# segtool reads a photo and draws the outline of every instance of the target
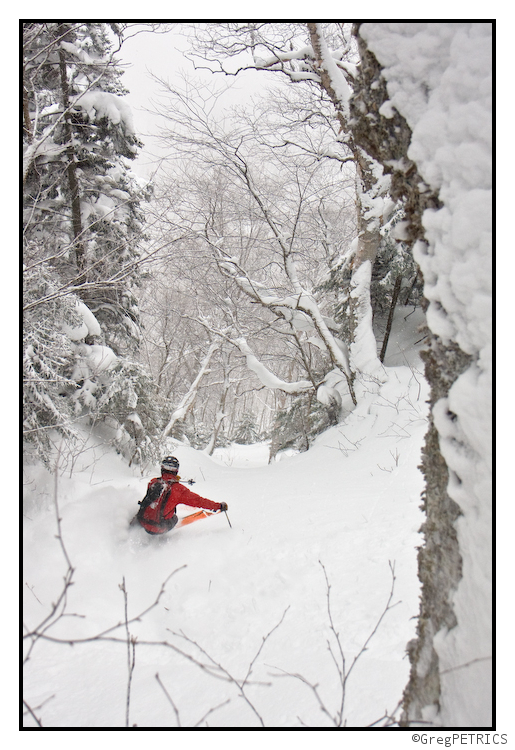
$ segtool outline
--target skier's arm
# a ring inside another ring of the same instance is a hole
[[[173,505],[182,504],[214,511],[221,510],[222,504],[210,500],[206,498],[204,498],[188,489],[181,484],[174,485],[173,498]]]

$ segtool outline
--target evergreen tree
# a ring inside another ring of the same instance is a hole
[[[258,442],[260,438],[255,416],[252,412],[245,411],[242,415],[235,428],[232,439],[236,443],[244,445],[252,444]]]
[[[131,112],[122,97],[121,71],[112,54],[119,28],[116,24],[63,22],[57,23],[28,22],[23,28],[24,218],[24,270],[25,300],[24,313],[25,437],[41,457],[48,458],[50,429],[53,425],[71,436],[73,418],[86,415],[109,422],[114,426],[114,443],[130,458],[148,453],[149,432],[154,434],[159,418],[152,401],[153,385],[145,370],[135,362],[140,337],[139,316],[135,291],[141,279],[137,262],[144,237],[141,201],[149,197],[148,187],[141,187],[130,168],[141,144],[134,133]]]
[[[338,423],[338,409],[335,403],[328,406],[321,403],[316,399],[313,393],[305,393],[294,397],[287,407],[277,412],[271,433],[270,461],[281,451],[292,448],[301,452],[307,451],[317,435],[321,434],[325,430]]]
[[[398,305],[418,304],[422,297],[422,280],[408,244],[401,239],[404,214],[402,206],[395,211],[392,218],[382,229],[382,237],[372,274],[371,299],[374,316],[380,320],[386,317],[394,300],[394,293],[397,279],[401,277],[403,292],[398,298]]]
[[[395,212],[390,220],[381,230],[381,239],[372,272],[370,295],[376,337],[381,340],[389,313],[392,305],[416,305],[422,300],[422,280],[408,244],[402,240],[402,223],[404,219],[404,212],[401,205]],[[340,257],[336,258],[322,283],[316,289],[333,295],[334,319],[340,326],[340,336],[347,340],[349,336],[349,298],[352,274],[352,253],[344,252]]]
[[[24,29],[24,136],[27,158],[24,186],[24,229],[26,264],[48,260],[57,270],[64,282],[74,286],[76,292],[103,325],[104,342],[120,355],[135,351],[139,337],[137,305],[133,291],[138,282],[137,260],[143,235],[143,216],[139,204],[147,195],[147,189],[140,186],[130,171],[130,163],[136,157],[140,143],[135,135],[130,110],[121,97],[126,92],[121,83],[121,72],[113,57],[108,25],[104,23],[28,23]]]
[[[25,313],[22,350],[23,374],[23,418],[24,448],[45,462],[50,454],[52,431],[69,438],[73,436],[71,422],[73,415],[73,403],[66,395],[75,391],[75,384],[68,375],[73,359],[73,350],[71,342],[60,326],[55,325],[56,320],[66,321],[69,325],[78,324],[73,295],[59,296]],[[23,301],[27,307],[36,300],[49,296],[58,288],[58,282],[49,268],[35,268],[25,279]]]

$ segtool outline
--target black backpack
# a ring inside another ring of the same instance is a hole
[[[175,525],[175,521],[171,518],[165,519],[163,515],[164,509],[169,498],[173,485],[177,480],[166,481],[162,479],[159,479],[149,487],[145,496],[139,503],[140,507],[136,517],[141,525],[153,526],[162,530],[169,530]],[[153,518],[144,517],[145,510],[154,503],[158,503],[155,514]]]

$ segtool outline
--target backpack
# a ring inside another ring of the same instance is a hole
[[[176,521],[172,518],[164,518],[163,514],[173,486],[179,480],[164,480],[159,478],[151,483],[144,498],[139,502],[140,508],[136,517],[142,527],[148,526],[156,528],[156,532],[159,533],[170,530],[175,525]],[[145,529],[151,533],[149,529]]]

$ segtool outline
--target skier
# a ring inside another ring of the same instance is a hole
[[[161,477],[154,478],[149,482],[145,498],[140,503],[140,509],[136,517],[142,527],[150,534],[162,534],[171,530],[177,524],[176,505],[182,504],[214,511],[225,511],[229,508],[226,503],[216,503],[200,496],[186,488],[180,481],[178,474],[179,468],[179,460],[173,456],[168,456],[161,462]]]

